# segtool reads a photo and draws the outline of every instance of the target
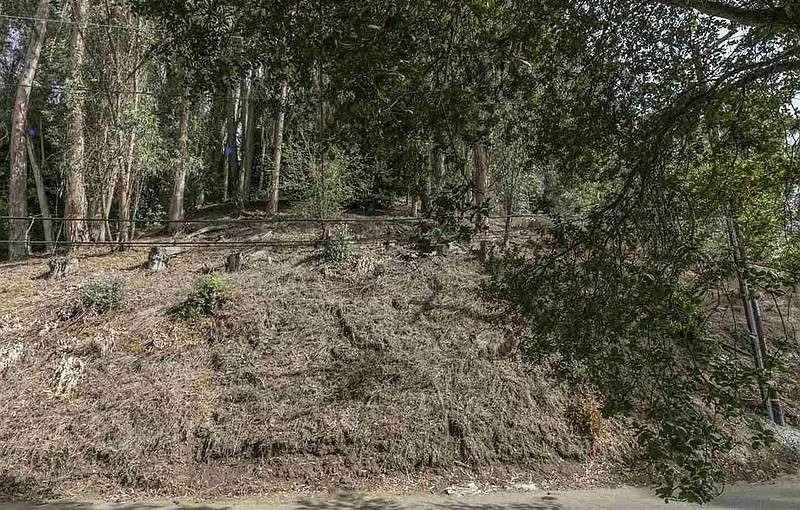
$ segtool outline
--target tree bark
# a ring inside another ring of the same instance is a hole
[[[126,155],[123,169],[120,175],[118,189],[118,199],[119,243],[127,243],[129,236],[129,225],[131,209],[131,198],[133,178],[135,169],[136,152],[135,154],[136,139],[135,130],[129,134]],[[136,110],[138,101],[134,101],[134,111]]]
[[[27,217],[27,194],[26,127],[30,103],[31,91],[46,33],[46,19],[49,13],[49,0],[40,0],[36,12],[37,21],[34,27],[34,32],[26,53],[24,65],[17,88],[11,117],[10,150],[10,168],[7,215],[15,217]],[[12,260],[24,258],[27,254],[27,220],[10,220],[9,240],[8,257]]]
[[[437,148],[436,153],[435,173],[436,179],[436,192],[441,193],[444,187],[445,173],[445,154],[443,150]]]
[[[240,191],[243,202],[249,202],[251,186],[255,138],[255,130],[254,108],[253,91],[255,83],[255,76],[251,76],[247,88],[247,93],[243,102],[242,125],[244,132],[244,142],[243,159],[241,173]]]
[[[128,135],[125,156],[119,178],[118,187],[118,242],[122,244],[127,243],[130,231],[131,197],[136,165],[136,144],[137,140],[136,129],[131,129]],[[130,103],[131,112],[134,118],[138,112],[139,98],[138,92],[140,79],[138,67],[134,67],[131,72],[132,76],[131,90],[132,96]],[[140,33],[138,30],[132,45],[134,45],[132,62],[134,66],[138,66],[141,52],[141,44]]]
[[[223,201],[227,202],[230,197],[231,178],[236,182],[238,162],[238,153],[237,128],[238,126],[237,117],[239,97],[239,86],[232,88],[228,101],[226,117],[227,121],[227,130],[225,147],[226,161],[226,165],[224,175],[224,188]]]
[[[184,196],[188,157],[188,132],[190,108],[190,103],[188,95],[184,97],[180,119],[179,136],[179,155],[174,165],[173,182],[173,189],[169,209],[169,215],[168,217],[171,222],[178,222],[184,219]],[[173,234],[182,229],[182,223],[170,223],[168,228],[169,232]]]
[[[199,179],[198,186],[198,192],[197,207],[201,207],[205,204],[207,197],[211,197],[215,196],[211,183],[216,181],[216,177],[224,173],[225,162],[224,155],[226,124],[225,126],[226,98],[225,94],[215,94],[212,99],[211,109],[209,114],[212,122],[207,145],[207,160],[211,170],[207,176],[203,176]]]
[[[271,132],[273,129],[266,127],[266,119],[264,118],[260,132],[261,154],[259,172],[259,183],[258,188],[259,194],[263,191],[266,183],[267,161],[268,144],[267,141],[267,131]],[[269,150],[271,152],[274,141],[274,135],[270,139]],[[271,159],[270,164],[271,166]]]
[[[52,222],[45,188],[40,166],[37,162],[32,142],[26,137],[27,150],[35,180],[40,211],[42,217],[43,231],[45,240],[49,249],[53,243]],[[44,158],[42,153],[42,155],[42,161]]]
[[[275,122],[275,132],[272,156],[272,171],[269,202],[268,206],[270,214],[278,214],[279,202],[280,170],[281,170],[283,137],[285,118],[285,113],[289,90],[288,81],[284,80],[281,85],[281,95]]]
[[[66,172],[66,185],[65,212],[67,241],[78,242],[86,241],[88,233],[85,218],[87,214],[87,206],[84,176],[84,118],[85,96],[82,90],[83,84],[82,76],[85,50],[84,33],[86,29],[86,20],[90,0],[71,0],[73,13],[73,22],[70,39],[71,66],[70,73],[70,88],[67,101],[68,112]]]
[[[473,169],[474,203],[475,207],[480,209],[485,202],[487,186],[488,160],[488,156],[487,151],[484,145],[480,143],[473,144],[472,154],[473,160]],[[475,225],[477,230],[482,230],[485,225],[485,216],[480,213],[476,215]]]

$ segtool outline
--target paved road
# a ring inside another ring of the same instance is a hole
[[[354,493],[322,498],[299,499],[280,503],[243,500],[209,503],[186,501],[167,502],[91,503],[75,501],[64,501],[41,504],[0,504],[1,510],[228,510],[463,510],[656,510],[660,509],[681,510],[704,508],[710,510],[800,510],[800,480],[786,480],[767,484],[741,485],[729,487],[725,494],[709,505],[702,507],[695,505],[675,503],[666,504],[652,496],[646,489],[609,489],[556,492],[504,492],[457,497],[433,496],[380,497],[363,495]]]

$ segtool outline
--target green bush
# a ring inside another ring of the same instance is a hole
[[[204,276],[197,280],[192,291],[185,302],[177,309],[178,314],[185,318],[193,318],[210,315],[216,312],[223,304],[229,300],[229,283],[223,278],[214,274]]]
[[[472,239],[473,227],[471,223],[478,214],[486,215],[488,211],[488,203],[480,209],[476,208],[469,197],[470,187],[469,183],[444,189],[432,202],[430,213],[432,221],[422,221],[416,227],[412,237],[416,244],[418,250],[424,253],[429,253],[435,251],[439,248],[452,242],[468,242]]]
[[[346,230],[326,235],[321,242],[321,256],[322,260],[328,263],[339,263],[345,261],[351,254],[351,248]]]
[[[121,308],[124,303],[125,296],[124,283],[117,281],[112,281],[108,282],[91,282],[83,286],[80,291],[83,310],[91,310],[99,313],[103,313]]]

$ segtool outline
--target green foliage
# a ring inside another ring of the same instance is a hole
[[[303,139],[298,143],[288,144],[284,152],[288,168],[284,176],[284,186],[288,194],[301,203],[303,212],[316,217],[332,217],[341,213],[343,208],[353,199],[357,182],[356,176],[360,174],[363,168],[360,158],[353,152],[334,145],[324,150],[320,145],[308,143]]]
[[[80,290],[81,302],[84,310],[90,310],[100,314],[119,309],[123,306],[125,299],[125,291],[124,284],[119,281],[113,281],[103,282],[95,281],[84,285]]]
[[[603,415],[608,416],[624,415],[634,420],[639,430],[638,441],[659,482],[659,496],[703,502],[717,496],[722,478],[721,458],[730,448],[732,440],[722,429],[723,420],[743,415],[747,398],[758,399],[758,382],[768,376],[751,370],[749,361],[735,358],[723,348],[724,342],[709,331],[702,279],[685,279],[686,267],[695,267],[699,254],[692,246],[684,246],[682,256],[666,260],[631,253],[621,258],[610,258],[596,246],[591,230],[571,228],[569,234],[574,244],[561,253],[530,261],[516,254],[496,263],[487,294],[505,303],[531,322],[530,334],[521,347],[530,361],[551,366],[560,376],[576,385],[592,387],[604,397]]]
[[[223,278],[214,274],[204,275],[195,282],[194,287],[184,303],[177,307],[175,311],[180,316],[188,319],[211,315],[215,313],[223,305],[230,299],[229,295],[230,287],[229,282]]]
[[[430,253],[452,242],[470,242],[475,228],[470,223],[479,213],[484,215],[488,214],[489,207],[488,203],[479,209],[474,206],[469,195],[472,185],[464,184],[446,188],[435,197],[431,204],[430,216],[433,221],[423,220],[416,225],[413,237],[418,249],[424,253]]]
[[[346,231],[343,229],[326,235],[321,242],[321,258],[324,262],[331,263],[339,263],[347,260],[350,256],[352,251],[350,241]]]

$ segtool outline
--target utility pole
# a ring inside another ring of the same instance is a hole
[[[737,224],[734,219],[728,218],[726,222],[733,259],[736,269],[739,289],[745,312],[747,325],[752,348],[755,366],[762,374],[765,369],[764,360],[768,357],[760,307],[758,301],[751,291],[745,271],[747,267],[747,260],[745,251],[740,242],[740,236]],[[766,385],[760,383],[762,403],[770,420],[779,425],[784,426],[784,416],[777,389],[772,382],[767,381]]]

